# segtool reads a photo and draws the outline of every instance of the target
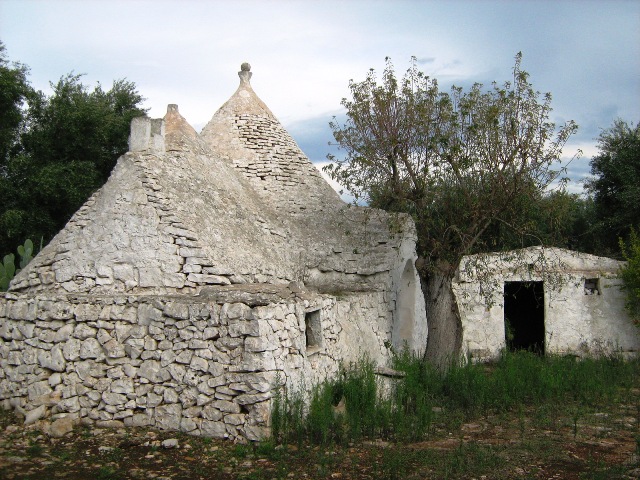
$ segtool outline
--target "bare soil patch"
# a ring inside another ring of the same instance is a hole
[[[531,407],[469,419],[448,420],[437,424],[427,440],[416,443],[393,442],[371,439],[344,445],[276,445],[271,442],[246,445],[150,429],[100,429],[92,427],[77,427],[62,438],[52,438],[43,433],[42,423],[24,427],[19,419],[9,412],[0,412],[0,479],[41,479],[50,478],[107,480],[112,479],[364,479],[595,479],[640,478],[638,415],[640,411],[640,399],[637,403],[608,405],[606,409],[567,405],[559,409]]]

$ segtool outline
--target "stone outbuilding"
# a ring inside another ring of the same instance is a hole
[[[625,308],[625,293],[621,288],[622,281],[618,276],[623,263],[612,259],[556,248],[535,247],[506,253],[484,254],[465,257],[459,267],[454,287],[463,328],[463,354],[475,360],[495,359],[505,349],[529,349],[541,352],[582,357],[612,354],[620,354],[625,357],[635,356],[640,350],[638,327],[634,324]]]
[[[250,66],[242,64],[239,88],[198,135],[172,104],[163,119],[138,118],[132,121],[129,151],[119,159],[107,183],[84,204],[63,229],[12,282],[9,292],[0,299],[0,403],[24,411],[29,421],[70,417],[75,421],[102,426],[143,425],[240,440],[256,440],[268,434],[271,400],[276,388],[302,389],[335,373],[340,366],[365,354],[380,367],[387,366],[392,346],[424,350],[427,330],[424,302],[416,269],[415,230],[410,217],[345,205],[250,86]]]

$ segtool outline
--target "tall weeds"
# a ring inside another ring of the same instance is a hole
[[[383,389],[372,363],[366,359],[341,369],[338,376],[312,388],[306,403],[301,393],[286,393],[281,388],[274,398],[272,413],[272,435],[275,441],[283,443],[299,443],[307,441],[320,444],[348,442],[365,438],[398,441],[415,441],[428,438],[438,424],[445,424],[456,419],[469,419],[479,415],[531,406],[545,411],[574,401],[588,407],[617,400],[617,396],[630,390],[640,371],[640,361],[625,362],[615,356],[582,360],[554,355],[541,356],[526,352],[506,353],[493,364],[452,363],[448,369],[439,370],[406,352],[402,352],[394,357],[393,367],[405,376],[394,380],[391,389]]]

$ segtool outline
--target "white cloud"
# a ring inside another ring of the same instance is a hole
[[[502,83],[510,78],[514,55],[522,49],[525,66],[536,89],[553,92],[554,119],[574,119],[582,126],[576,139],[588,157],[592,156],[600,129],[609,127],[617,116],[636,122],[640,100],[640,31],[637,27],[640,3],[624,1],[590,2],[542,2],[493,0],[421,1],[417,0],[377,1],[279,1],[113,0],[71,1],[0,0],[0,30],[10,58],[31,66],[31,84],[46,91],[48,83],[71,71],[87,73],[86,83],[110,85],[112,79],[126,77],[137,84],[155,118],[164,115],[167,103],[178,103],[183,116],[195,127],[203,126],[236,89],[240,62],[249,61],[253,67],[253,88],[285,126],[329,122],[332,112],[340,111],[340,99],[348,94],[348,79],[363,80],[371,67],[381,72],[386,55],[391,57],[400,75],[409,65],[410,57],[415,54],[426,74],[437,78],[444,89],[452,82],[467,85],[474,81]],[[315,160],[325,157],[326,131],[318,128],[317,147],[311,149]],[[313,145],[315,132],[296,130],[306,145]],[[584,164],[575,171],[585,172]]]

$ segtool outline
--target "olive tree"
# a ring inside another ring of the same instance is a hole
[[[418,70],[415,60],[402,78],[398,78],[389,59],[379,81],[373,69],[362,82],[349,82],[351,98],[341,100],[347,114],[344,124],[335,119],[329,124],[343,156],[328,156],[331,164],[324,170],[357,198],[377,208],[410,213],[414,219],[418,234],[418,268],[423,284],[429,327],[425,359],[440,365],[460,352],[462,334],[460,318],[452,288],[453,276],[464,255],[543,243],[544,239],[534,219],[552,203],[548,201],[547,189],[553,182],[560,189],[564,186],[560,180],[562,148],[577,127],[573,120],[557,128],[550,119],[551,95],[538,93],[529,81],[529,76],[521,67],[521,53],[515,57],[512,80],[500,85],[494,82],[489,89],[475,83],[468,91],[454,86],[449,93],[440,91],[437,82]]]

